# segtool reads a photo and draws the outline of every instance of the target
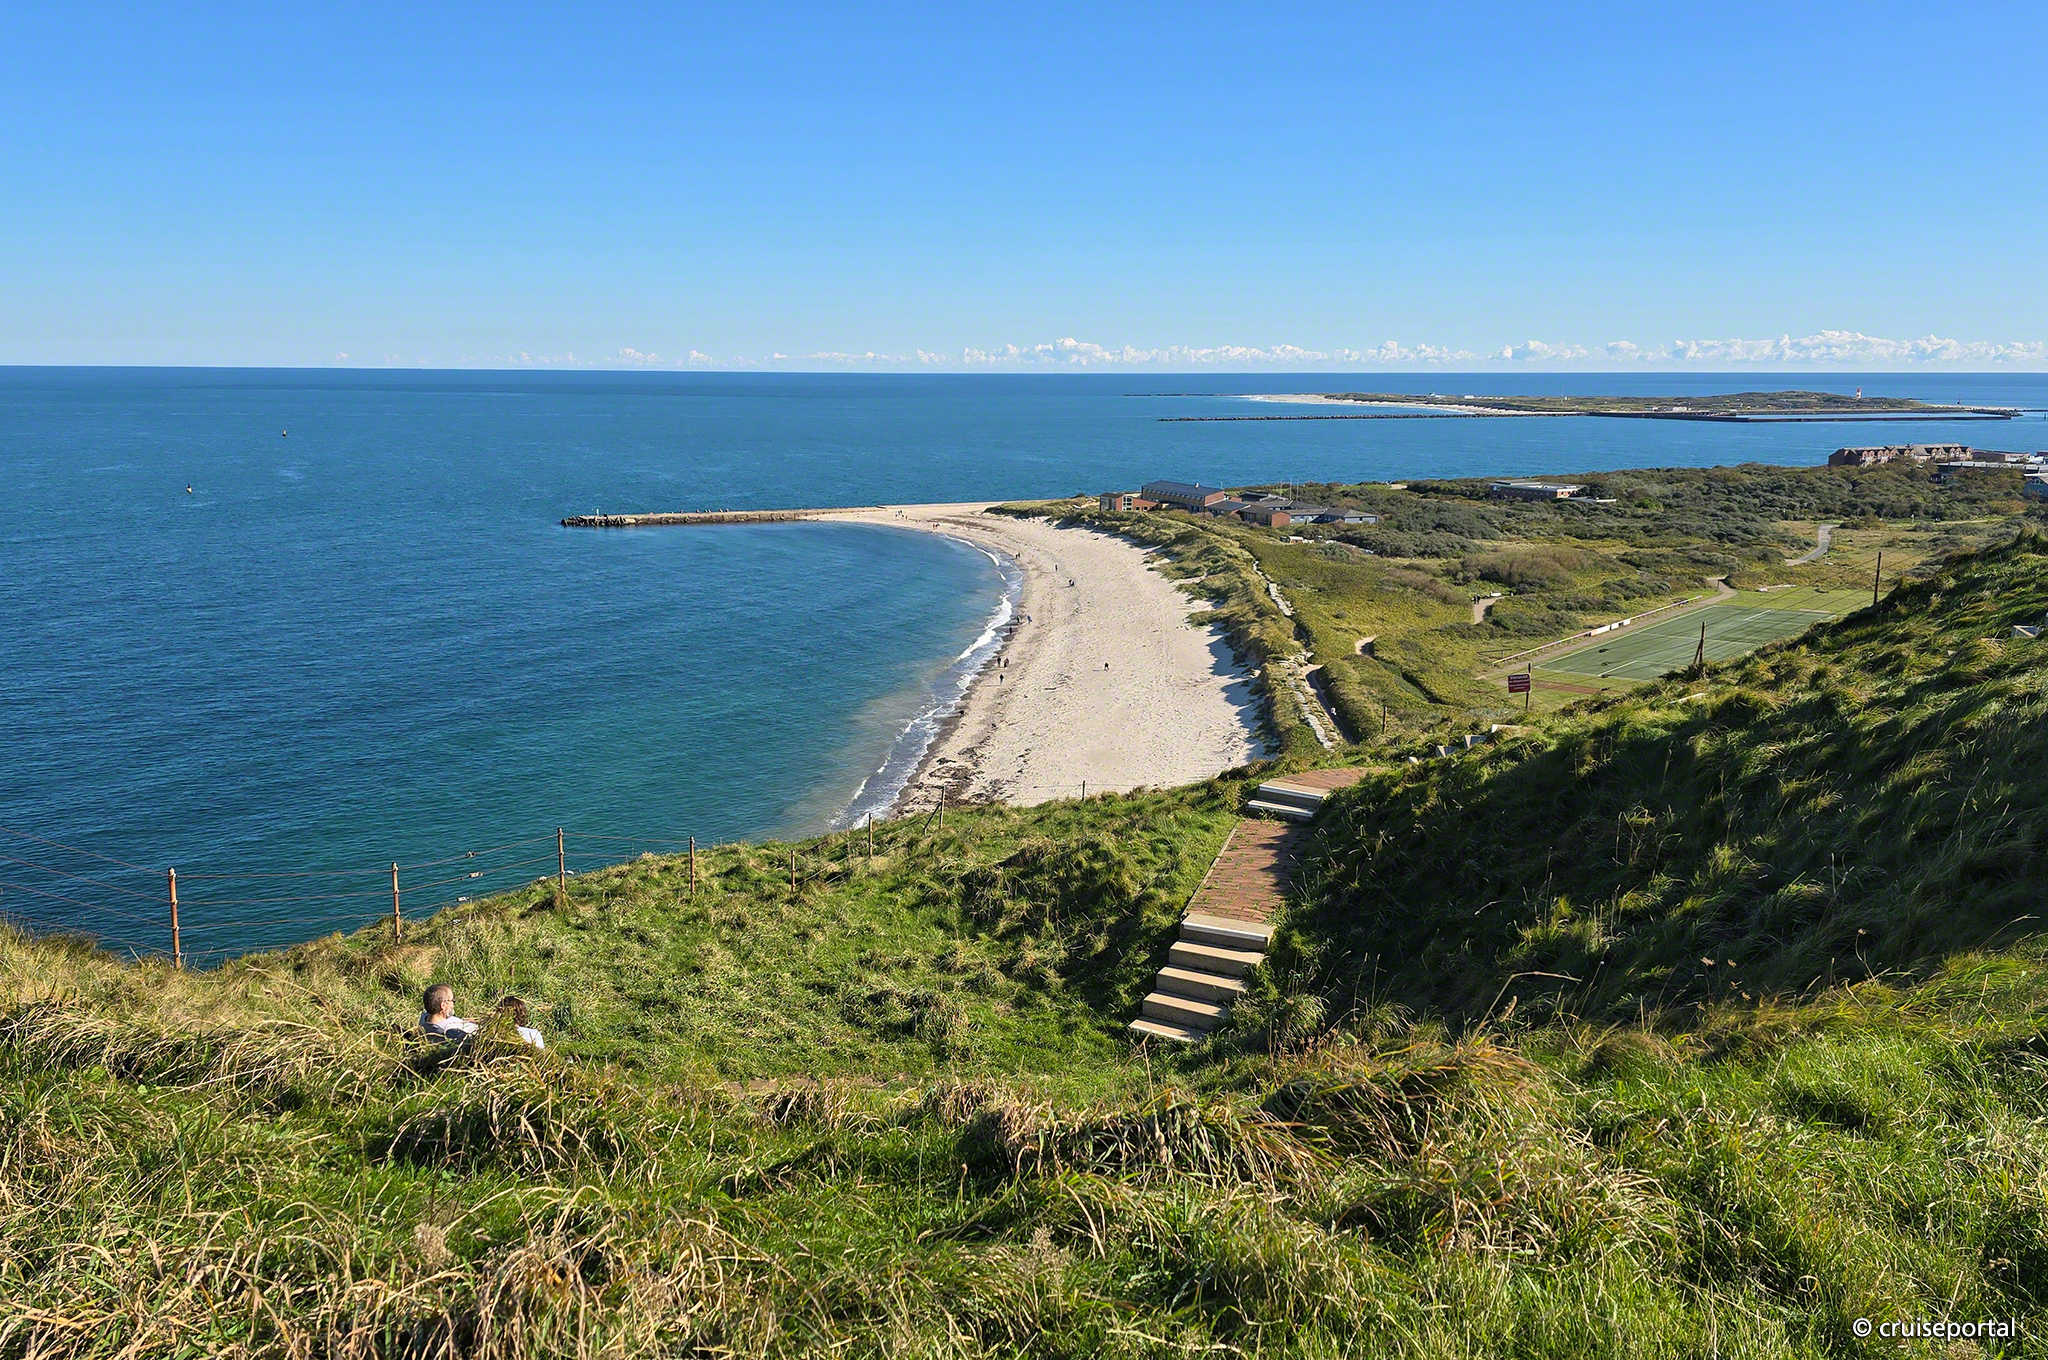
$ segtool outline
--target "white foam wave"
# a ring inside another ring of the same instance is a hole
[[[957,714],[974,681],[1000,651],[1005,631],[1014,619],[1023,583],[1022,569],[1012,558],[974,542],[944,535],[982,553],[997,567],[1004,589],[981,632],[930,685],[930,700],[906,725],[881,765],[857,788],[844,811],[831,820],[832,830],[858,824],[869,816],[884,816],[893,807],[946,723]]]

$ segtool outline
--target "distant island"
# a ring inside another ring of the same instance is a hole
[[[1318,394],[1326,401],[1413,407],[1418,405],[1447,406],[1468,414],[1603,416],[1664,419],[1727,420],[1846,418],[1894,419],[1904,416],[2011,419],[2019,413],[2012,408],[1930,404],[1906,398],[1847,396],[1834,393],[1794,390],[1683,397],[1562,396],[1457,396],[1354,392]]]
[[[1244,415],[1190,415],[1158,417],[1164,422],[1215,422],[1297,420],[1386,420],[1509,417],[1604,417],[1756,423],[1784,422],[2008,420],[2021,415],[2019,408],[1931,404],[1904,398],[1867,397],[1794,390],[1681,397],[1563,396],[1501,396],[1369,392],[1200,394],[1241,396],[1253,401],[1287,404],[1377,406],[1386,410]]]

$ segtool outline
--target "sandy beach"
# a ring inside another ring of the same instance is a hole
[[[941,732],[895,806],[898,814],[929,808],[943,789],[949,800],[992,800],[1029,804],[1089,793],[1191,783],[1266,754],[1253,683],[1218,632],[1187,622],[1201,604],[1152,568],[1144,550],[1122,539],[1090,530],[982,513],[988,506],[979,504],[892,506],[819,512],[814,516],[954,535],[1006,555],[1020,565],[1023,581],[1015,627],[1006,645],[969,688],[957,717]]]
[[[1369,409],[1378,405],[1394,405],[1398,403],[1362,402],[1313,393],[1276,393],[1272,394],[1245,394],[1248,400],[1264,402],[1319,405]],[[1437,397],[1418,396],[1412,401],[1403,400],[1397,405],[1416,410],[1478,416],[1510,416],[1530,413],[1506,411],[1463,405]]]

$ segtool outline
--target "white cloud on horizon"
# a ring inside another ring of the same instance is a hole
[[[1802,337],[1781,336],[1774,340],[1676,341],[1666,349],[1644,357],[1684,363],[1803,364],[1865,365],[1895,363],[1916,364],[1986,363],[2004,365],[2048,363],[2048,342],[1967,342],[1931,335],[1911,340],[1892,340],[1849,331],[1829,330]]]
[[[1621,339],[1596,345],[1531,339],[1483,351],[1393,340],[1365,348],[1313,349],[1289,344],[1139,347],[1111,347],[1071,337],[1036,344],[962,349],[956,357],[920,348],[909,355],[821,352],[805,356],[812,361],[847,367],[911,366],[973,370],[1368,368],[1470,366],[1483,368],[1553,366],[1684,368],[1700,367],[1863,368],[1981,365],[1999,367],[2048,367],[2048,341],[1985,342],[1930,336],[1903,341],[1838,329],[1796,337],[1685,340],[1647,345]]]
[[[2048,341],[1983,342],[1931,336],[1899,341],[1852,331],[1826,330],[1795,338],[1789,334],[1770,339],[1679,340],[1646,346],[1622,339],[1595,346],[1531,339],[1482,352],[1425,343],[1407,344],[1392,339],[1374,347],[1317,350],[1286,344],[1265,347],[1236,345],[1111,348],[1069,337],[1037,345],[963,350],[957,365],[963,368],[1218,367],[1358,367],[1476,365],[1487,366],[1567,365],[1692,367],[1699,366],[1865,367],[1982,364],[2000,366],[2048,366]],[[944,364],[945,357],[920,350],[916,357],[924,364]]]
[[[1555,363],[1568,363],[1590,357],[1590,351],[1583,346],[1571,344],[1553,344],[1537,340],[1532,340],[1517,344],[1504,346],[1488,357],[1501,361],[1512,363],[1546,362]]]
[[[1390,340],[1360,348],[1314,349],[1290,344],[1236,345],[1107,346],[1073,337],[1025,345],[1012,343],[949,353],[917,348],[908,353],[857,351],[772,352],[763,357],[718,356],[693,348],[680,360],[667,360],[657,353],[621,345],[608,360],[579,360],[572,352],[546,356],[517,351],[502,362],[512,367],[724,369],[764,367],[842,369],[851,371],[1344,370],[1457,368],[1487,370],[1546,367],[1606,370],[1632,368],[1681,370],[1957,368],[2048,369],[2048,341],[1969,341],[1931,335],[1901,340],[1842,330],[1826,330],[1795,337],[1676,340],[1646,345],[1623,339],[1594,344],[1529,339],[1481,350]]]

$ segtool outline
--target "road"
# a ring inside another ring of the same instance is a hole
[[[1814,562],[1829,551],[1831,544],[1831,532],[1835,525],[1829,524],[1818,525],[1817,534],[1818,546],[1799,557],[1786,560],[1786,565],[1791,566],[1805,565]]]

